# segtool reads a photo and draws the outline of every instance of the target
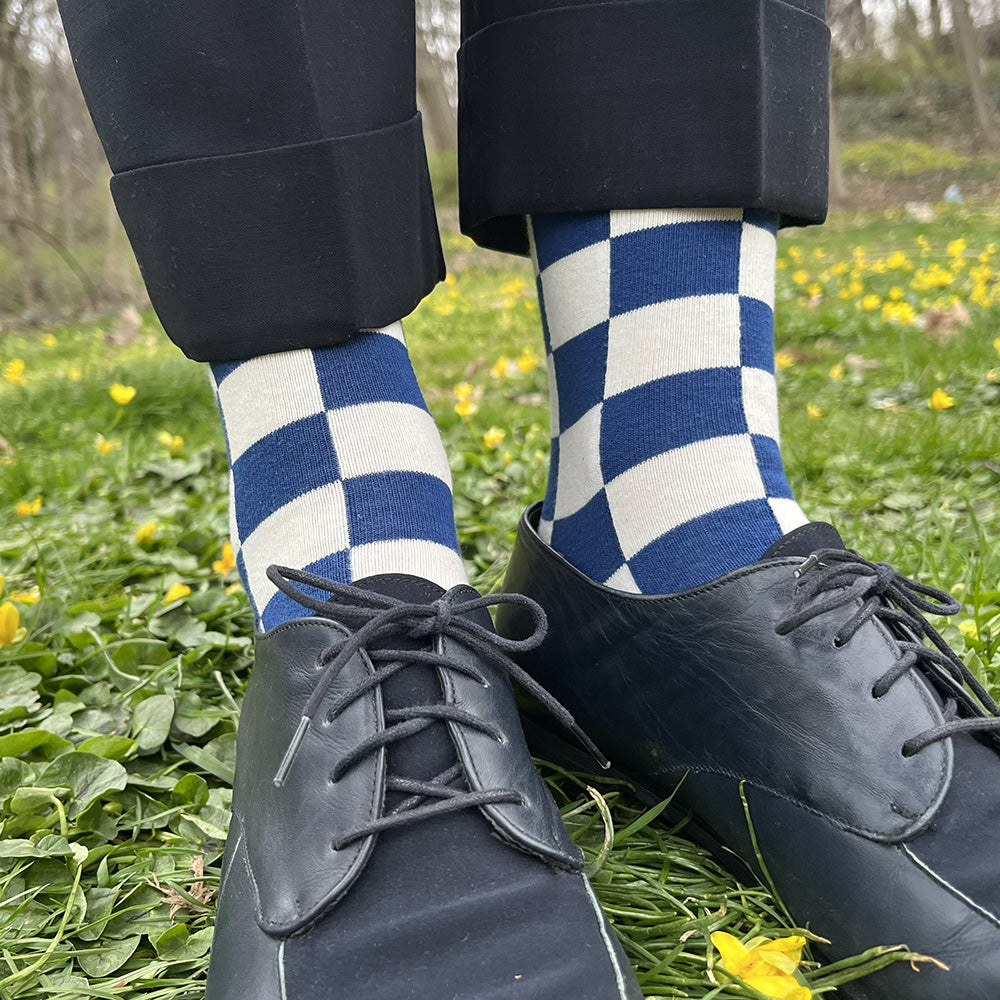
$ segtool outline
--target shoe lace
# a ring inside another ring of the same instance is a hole
[[[905,577],[890,564],[869,562],[851,550],[823,549],[811,554],[795,573],[799,581],[787,613],[774,627],[783,636],[811,619],[859,600],[857,611],[834,633],[833,644],[838,648],[846,644],[866,622],[874,618],[885,624],[901,652],[894,665],[873,684],[872,697],[880,698],[911,669],[917,669],[929,679],[942,696],[944,722],[905,741],[901,753],[909,758],[932,744],[962,732],[987,733],[1000,743],[1000,710],[994,700],[923,614],[953,615],[962,607],[947,592]]]
[[[570,712],[507,655],[536,648],[543,640],[547,625],[543,609],[531,599],[514,593],[463,598],[459,590],[450,590],[430,604],[410,603],[287,567],[270,566],[266,574],[277,587],[302,606],[353,629],[350,635],[328,648],[319,658],[320,674],[272,782],[283,785],[328,690],[344,665],[362,649],[377,669],[339,696],[327,707],[326,720],[331,723],[351,704],[414,663],[443,668],[468,676],[488,688],[489,682],[475,666],[429,648],[409,649],[391,648],[391,636],[421,641],[437,636],[454,638],[482,658],[500,667],[578,738],[605,770],[611,764],[577,724]],[[386,776],[386,791],[409,796],[379,817],[342,833],[331,845],[338,850],[356,840],[424,818],[491,804],[524,802],[522,794],[514,790],[501,788],[470,791],[454,784],[465,775],[458,763],[427,781],[393,775]],[[507,738],[498,726],[453,704],[435,704],[383,710],[386,727],[359,742],[334,765],[330,778],[335,782],[359,761],[438,722],[456,723],[505,743]],[[523,640],[508,639],[466,617],[470,612],[502,603],[523,606],[533,617],[533,631]],[[331,596],[326,601],[301,591],[296,583],[324,591]]]

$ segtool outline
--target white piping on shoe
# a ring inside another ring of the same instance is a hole
[[[625,985],[625,979],[618,959],[618,955],[609,936],[609,930],[599,903],[586,876],[580,876],[584,882],[589,899],[594,910],[605,946],[614,971],[619,996],[620,1000],[628,1000]]]
[[[1000,918],[986,909],[950,883],[920,858],[904,843],[901,848],[918,866],[929,874],[933,879],[995,926],[1000,926]]]
[[[282,940],[278,948],[277,957],[278,975],[280,995],[280,1000],[287,1000],[285,976],[284,963],[284,957],[285,941]]]

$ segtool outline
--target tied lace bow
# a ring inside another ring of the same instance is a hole
[[[907,671],[916,668],[928,678],[942,697],[944,723],[907,740],[901,751],[908,758],[933,743],[962,732],[987,733],[1000,743],[1000,707],[923,614],[952,615],[962,607],[946,592],[903,576],[890,563],[870,563],[851,550],[823,549],[812,554],[794,573],[799,579],[789,610],[774,629],[783,636],[811,619],[836,609],[859,601],[857,611],[834,633],[833,644],[838,648],[846,644],[866,622],[874,618],[885,625],[902,653],[892,668],[874,683],[872,697],[881,698]]]
[[[379,668],[336,699],[326,712],[326,721],[332,721],[349,705],[413,663],[455,670],[488,688],[489,682],[475,666],[431,649],[368,648],[370,644],[393,633],[414,640],[448,636],[506,672],[572,732],[605,770],[611,764],[580,728],[569,711],[505,654],[531,650],[543,641],[547,626],[543,609],[530,598],[512,593],[464,598],[457,587],[430,604],[410,603],[286,567],[270,566],[266,575],[278,588],[302,606],[353,629],[343,643],[331,647],[319,659],[322,670],[272,782],[278,787],[283,785],[321,704],[342,667],[362,649]],[[410,796],[386,815],[341,835],[333,844],[336,850],[359,838],[427,816],[503,802],[522,803],[522,795],[508,788],[466,792],[450,784],[464,772],[458,763],[427,782],[388,775],[385,789]],[[502,743],[507,738],[496,725],[451,703],[384,710],[386,727],[363,740],[336,763],[330,777],[335,782],[357,762],[384,747],[415,734],[440,721],[458,724],[488,735]],[[534,629],[525,639],[506,639],[466,616],[472,611],[503,603],[522,606],[532,614]],[[301,591],[295,583],[325,591],[331,598],[323,600]],[[437,801],[416,809],[428,797]]]

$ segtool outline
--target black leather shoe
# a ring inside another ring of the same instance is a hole
[[[463,586],[447,592],[413,576],[376,576],[353,588],[272,566],[271,579],[317,616],[294,620],[256,637],[256,663],[242,707],[231,826],[205,1000],[640,1000],[638,984],[581,871],[581,859],[527,753],[507,677],[519,670],[504,654],[518,647],[495,636],[485,604],[496,603]]]
[[[845,549],[832,526],[810,524],[780,539],[759,562],[700,587],[669,595],[639,596],[612,590],[586,578],[538,538],[536,506],[522,520],[505,587],[540,602],[549,619],[545,643],[517,657],[534,678],[563,702],[623,776],[648,800],[663,800],[680,784],[675,803],[694,817],[687,831],[732,864],[732,852],[759,876],[746,814],[778,892],[796,920],[832,942],[823,957],[836,960],[877,945],[901,944],[948,964],[948,973],[924,964],[919,972],[900,962],[837,992],[866,1000],[997,1000],[1000,996],[1000,725],[997,706],[922,616],[958,610],[948,595],[905,579],[886,564],[871,564]],[[523,716],[532,752],[567,766],[594,771],[592,763],[527,704]],[[517,606],[499,608],[497,630],[508,637],[527,634],[527,621]]]

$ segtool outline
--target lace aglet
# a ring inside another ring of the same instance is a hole
[[[576,735],[583,745],[603,770],[609,770],[611,767],[611,762],[578,725],[576,728]]]
[[[273,779],[273,783],[276,787],[280,787],[284,784],[310,725],[311,719],[307,716],[303,716],[300,721],[295,733],[292,738],[279,767]]]
[[[795,570],[793,574],[796,579],[801,577],[819,563],[820,560],[818,554],[814,553],[807,557],[805,561]]]

